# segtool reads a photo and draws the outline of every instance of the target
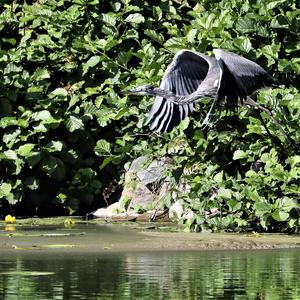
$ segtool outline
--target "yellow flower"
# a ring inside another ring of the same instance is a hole
[[[8,215],[5,217],[5,222],[8,223],[15,223],[16,222],[16,218],[14,216]]]

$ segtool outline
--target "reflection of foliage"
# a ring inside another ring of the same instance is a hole
[[[176,185],[182,181],[190,186],[189,194],[184,197],[186,207],[196,213],[184,223],[189,227],[236,230],[251,227],[255,230],[295,230],[299,225],[298,201],[299,197],[299,113],[300,43],[299,39],[300,11],[294,1],[260,1],[252,5],[243,0],[215,1],[155,1],[148,6],[143,2],[124,0],[116,1],[51,0],[19,2],[5,1],[0,10],[0,47],[0,115],[1,140],[0,168],[1,174],[0,197],[19,207],[19,214],[41,214],[59,213],[67,213],[63,208],[82,213],[100,205],[102,190],[121,175],[126,160],[141,155],[172,156],[178,167],[172,172]],[[200,126],[206,107],[199,104],[199,113],[194,113],[192,122],[187,120],[172,132],[159,138],[154,135],[144,135],[142,125],[151,104],[148,98],[138,99],[119,96],[118,92],[128,86],[149,83],[157,84],[174,52],[184,47],[208,53],[212,48],[223,48],[243,55],[258,62],[283,84],[285,88],[259,92],[257,99],[260,104],[272,108],[274,116],[295,143],[288,144],[277,125],[263,112],[262,117],[273,137],[269,137],[256,112],[243,108],[233,114],[222,113],[215,124],[201,131]],[[217,217],[206,220],[203,213],[216,207],[223,213]]]
[[[254,251],[231,252],[213,252],[207,251],[199,252],[149,253],[141,254],[137,253],[124,255],[120,254],[111,255],[107,253],[103,255],[99,254],[61,255],[54,254],[34,255],[18,255],[14,261],[11,256],[1,267],[0,282],[0,294],[12,298],[20,296],[24,299],[48,299],[63,298],[72,299],[76,298],[87,299],[251,299],[299,299],[300,293],[298,288],[299,280],[299,251],[269,251]],[[39,276],[35,275],[39,272]]]

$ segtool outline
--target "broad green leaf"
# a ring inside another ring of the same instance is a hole
[[[103,154],[110,154],[111,152],[111,147],[110,143],[103,139],[99,139],[101,140],[98,140],[94,149],[96,154],[100,156]]]
[[[272,213],[272,218],[277,221],[281,222],[282,221],[287,221],[289,218],[289,213],[283,211],[277,210],[276,211]]]
[[[101,57],[97,55],[90,57],[89,59],[86,63],[82,65],[83,69],[83,74],[85,74],[89,69],[90,68],[95,66],[101,61]]]
[[[50,112],[46,110],[41,110],[43,111],[36,112],[32,114],[32,119],[36,121],[42,120],[46,120],[50,118],[51,118],[51,114]]]
[[[271,213],[272,208],[270,204],[270,203],[258,201],[256,201],[254,205],[255,213],[258,216],[263,216],[263,215]]]
[[[288,212],[289,212],[293,209],[295,208],[299,209],[299,205],[296,200],[295,200],[291,198],[285,197],[281,199],[280,200],[280,207],[283,211]]]
[[[51,92],[49,96],[50,96],[50,98],[56,97],[60,97],[63,98],[67,97],[68,93],[66,89],[64,88],[57,88],[55,89]]]
[[[5,155],[7,159],[13,160],[17,160],[18,158],[16,152],[12,150],[6,150],[8,151],[4,151],[4,155]]]
[[[183,39],[181,38],[173,37],[175,38],[171,38],[166,41],[164,45],[167,48],[172,48],[176,49],[184,47],[185,43]]]
[[[153,40],[161,44],[163,44],[164,40],[164,39],[163,35],[154,30],[147,29],[143,32]]]
[[[241,150],[236,150],[233,155],[233,160],[237,160],[247,158],[248,156],[249,155],[245,152]]]
[[[217,173],[214,177],[214,181],[218,183],[221,183],[223,179],[224,173],[222,170],[221,172]]]
[[[0,126],[1,128],[5,128],[10,126],[14,126],[18,124],[18,120],[14,117],[4,117],[0,119]]]
[[[230,189],[220,188],[218,191],[218,197],[219,197],[227,199],[231,199],[232,195],[232,193]]]
[[[252,32],[255,30],[256,26],[255,20],[246,15],[245,17],[240,17],[237,21],[236,25],[236,29],[243,33]]]
[[[249,52],[251,50],[252,46],[250,39],[247,37],[239,37],[234,40],[234,44],[242,51],[245,52]]]
[[[117,58],[118,62],[123,65],[127,65],[128,62],[132,56],[132,53],[130,52],[121,51],[118,55]]]
[[[67,131],[73,132],[78,129],[82,129],[84,126],[84,125],[81,119],[78,118],[74,116],[70,116],[65,122],[66,128],[69,130]]]
[[[50,78],[50,75],[47,69],[39,68],[34,72],[34,73],[31,78],[31,80],[33,80],[37,81]]]
[[[145,20],[144,16],[143,16],[139,13],[132,13],[134,14],[130,14],[126,17],[125,21],[127,22],[136,23],[141,23],[145,22]]]
[[[106,13],[108,14],[101,14],[101,18],[103,22],[104,22],[108,25],[112,26],[113,28],[116,24],[116,22],[117,20],[115,15],[111,13]]]
[[[7,183],[3,182],[5,183],[0,183],[0,198],[6,197],[9,196],[10,192],[11,192],[12,188],[11,184]]]
[[[35,144],[29,143],[27,143],[23,145],[18,148],[17,153],[19,155],[25,157],[31,156],[32,152],[33,148],[34,150]]]

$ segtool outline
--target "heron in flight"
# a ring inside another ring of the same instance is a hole
[[[148,84],[123,92],[129,94],[157,96],[147,119],[146,124],[151,124],[150,129],[160,133],[169,132],[192,113],[195,108],[195,102],[205,98],[212,98],[213,102],[202,124],[207,124],[211,113],[215,105],[225,101],[226,108],[232,109],[244,103],[254,106],[255,102],[249,96],[255,91],[264,87],[272,87],[277,86],[275,80],[261,67],[257,64],[239,55],[219,49],[213,49],[215,57],[208,56],[199,52],[187,50],[181,50],[175,55],[171,63],[166,70],[159,87],[154,87]]]

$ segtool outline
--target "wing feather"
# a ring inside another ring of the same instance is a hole
[[[275,80],[260,66],[254,62],[234,53],[229,52],[219,49],[215,49],[214,52],[217,60],[223,72],[220,89],[219,93],[220,93],[219,97],[223,97],[227,96],[228,100],[235,106],[238,104],[238,100],[245,101],[248,95],[250,95],[255,91],[261,88],[275,85]]]
[[[203,54],[197,52],[186,50],[180,50],[174,57],[171,63],[168,67],[161,81],[160,87],[164,89],[172,92],[177,95],[182,96],[188,95],[196,91],[201,83],[206,77],[209,67],[210,58]],[[145,124],[151,123],[151,129],[156,129],[157,132],[171,131],[176,126],[192,112],[194,108],[193,105],[169,103],[167,99],[157,96]]]

